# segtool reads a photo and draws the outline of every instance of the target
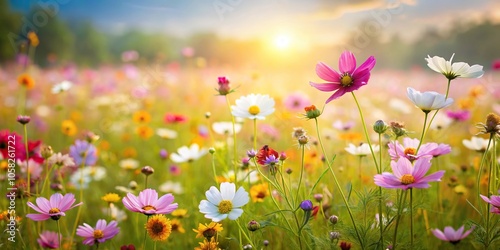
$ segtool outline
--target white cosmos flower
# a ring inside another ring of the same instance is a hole
[[[205,155],[208,151],[206,148],[200,148],[198,144],[195,143],[190,146],[191,147],[183,146],[180,148],[175,152],[170,155],[170,159],[174,162],[176,163],[191,162],[200,158]]]
[[[345,148],[346,151],[353,155],[364,156],[371,154],[371,150],[370,149],[369,144],[365,143],[360,144],[362,145],[357,146],[351,143],[349,143],[348,147]],[[372,148],[374,152],[378,152],[379,150],[379,146],[377,145],[372,145]]]
[[[444,98],[446,96],[433,91],[421,92],[409,87],[407,90],[407,95],[410,100],[420,109],[425,112],[429,112],[433,110],[441,109],[450,105],[454,102],[452,98]]]
[[[105,176],[106,178],[106,170],[104,167],[98,166],[86,166],[88,167],[80,168],[72,174],[70,178],[70,182],[74,185],[76,189],[81,189],[81,188],[85,189],[88,188],[88,184],[92,181],[97,181],[102,180]]]
[[[159,128],[156,130],[156,134],[163,139],[173,139],[177,138],[178,134],[177,131],[165,128]]]
[[[489,140],[479,137],[474,136],[469,140],[465,139],[462,141],[464,146],[469,149],[472,150],[474,150],[480,152],[485,152],[488,146],[488,144]]]
[[[160,185],[158,189],[162,192],[166,193],[181,194],[183,193],[183,187],[181,183],[180,182],[166,181],[166,182]]]
[[[236,117],[264,120],[266,116],[271,114],[275,111],[274,107],[275,103],[274,99],[273,99],[267,95],[257,94],[249,94],[249,95],[241,97],[235,101],[236,105],[232,105],[231,108],[232,115]]]
[[[233,135],[233,126],[232,122],[214,122],[212,125],[212,129],[218,134],[223,135]],[[236,134],[240,132],[242,127],[242,125],[238,123],[235,123],[234,129],[235,129]]]
[[[132,170],[138,168],[139,166],[139,162],[137,160],[130,158],[126,158],[128,159],[124,159],[119,162],[119,166],[124,169],[128,170]]]
[[[73,84],[69,81],[66,81],[66,80],[54,85],[52,88],[51,92],[54,94],[56,94],[64,92],[68,90],[72,87]]]
[[[201,213],[205,214],[205,218],[212,219],[213,222],[218,222],[228,218],[231,220],[235,220],[240,217],[244,210],[240,208],[248,203],[250,198],[248,192],[246,192],[244,188],[240,187],[237,191],[234,183],[224,182],[220,184],[220,192],[215,186],[211,186],[209,190],[205,193],[208,200],[202,200],[199,205],[199,209]]]
[[[452,80],[458,77],[463,78],[478,78],[484,75],[483,66],[477,64],[470,66],[469,64],[462,62],[457,62],[452,64],[452,60],[455,54],[453,54],[448,62],[444,58],[437,56],[431,58],[428,54],[428,58],[425,58],[428,63],[428,67],[435,71],[444,75],[447,79]]]

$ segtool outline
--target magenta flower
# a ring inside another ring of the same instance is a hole
[[[419,140],[415,138],[413,139],[406,137],[404,137],[402,146],[397,140],[388,144],[389,148],[389,153],[392,160],[397,160],[402,157],[413,161],[421,157],[426,156],[437,156],[449,153],[451,150],[450,146],[446,144],[428,143],[422,144],[417,153],[417,149],[420,142]]]
[[[441,177],[443,176],[445,171],[441,170],[425,176],[427,173],[431,165],[430,161],[433,157],[427,156],[416,159],[414,167],[408,159],[402,157],[397,161],[391,161],[391,166],[393,173],[384,172],[384,173],[375,175],[374,180],[376,185],[386,188],[399,188],[405,190],[412,188],[430,188],[429,182],[434,181],[441,181]]]
[[[434,235],[435,236],[439,239],[445,241],[447,241],[455,245],[456,244],[469,235],[474,229],[474,227],[464,232],[464,226],[462,226],[457,230],[455,231],[452,227],[448,226],[444,228],[444,232],[438,229],[433,229],[431,230]]]
[[[45,199],[47,198],[40,197],[36,199],[36,207],[32,202],[28,202],[27,205],[36,211],[41,214],[28,214],[25,216],[35,221],[42,221],[46,220],[50,218],[54,220],[59,220],[61,216],[65,216],[65,212],[79,205],[83,204],[83,202],[73,205],[75,201],[74,194],[70,193],[63,195],[59,193],[54,193],[50,198],[50,200]]]
[[[85,223],[79,226],[76,232],[77,235],[85,238],[82,243],[86,245],[91,245],[102,243],[112,238],[118,234],[120,230],[117,226],[117,222],[113,220],[108,224],[103,218],[97,221],[95,229],[89,225]]]
[[[354,91],[367,84],[370,77],[370,71],[375,65],[376,61],[374,57],[370,56],[363,64],[356,68],[356,59],[352,52],[346,51],[341,54],[339,61],[339,73],[320,61],[316,66],[316,72],[319,77],[328,83],[316,83],[310,82],[310,85],[321,91],[329,92],[332,91],[337,91],[325,101],[327,103],[344,95],[345,93]]]
[[[493,195],[488,198],[487,196],[481,195],[479,196],[486,202],[492,205],[490,212],[492,213],[499,214],[500,214],[500,196],[498,195]]]
[[[168,194],[164,195],[158,199],[158,194],[156,190],[150,189],[145,189],[139,193],[138,197],[130,193],[126,194],[128,195],[122,199],[124,206],[129,210],[133,212],[139,212],[149,216],[149,215],[162,214],[168,214],[177,209],[178,205],[177,203],[171,203],[174,201],[174,197],[172,194]]]
[[[461,122],[469,120],[471,116],[471,112],[468,110],[460,110],[454,111],[448,110],[450,111],[446,111],[446,113],[447,117],[455,121],[460,122]]]
[[[59,245],[59,240],[60,234],[50,231],[46,231],[42,232],[37,240],[38,244],[43,248],[54,249],[58,249],[60,244]]]

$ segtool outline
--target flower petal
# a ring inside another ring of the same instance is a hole
[[[321,62],[318,62],[316,66],[316,72],[318,76],[322,79],[326,81],[333,82],[339,82],[340,80],[340,76],[338,72],[331,68],[327,65]]]
[[[356,67],[356,59],[353,53],[349,51],[344,51],[341,55],[339,59],[339,69],[340,73],[344,73],[347,72],[351,74],[353,73]]]

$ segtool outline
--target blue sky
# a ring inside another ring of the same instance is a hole
[[[436,1],[414,0],[310,0],[306,1],[292,0],[85,0],[8,0],[14,10],[26,12],[33,5],[40,5],[40,3],[56,3],[59,9],[58,16],[65,20],[90,20],[104,31],[118,33],[130,28],[138,28],[153,32],[162,32],[184,37],[195,32],[210,31],[225,37],[265,39],[276,34],[287,34],[297,40],[324,43],[340,43],[350,33],[369,32],[367,25],[377,25],[372,36],[386,36],[392,34],[398,34],[406,39],[416,38],[422,30],[429,28],[444,29],[455,19],[480,22],[486,19],[500,21],[500,1],[490,0],[444,0]],[[364,26],[359,24],[365,22]]]

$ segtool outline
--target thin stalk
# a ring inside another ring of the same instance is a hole
[[[372,147],[371,141],[369,136],[368,133],[366,125],[362,111],[358,101],[353,91],[351,93],[354,99],[359,112],[362,123],[365,136],[371,152],[376,169],[380,168],[379,167],[378,163],[377,163],[374,151]]]
[[[486,158],[486,155],[493,139],[493,135],[491,133],[490,136],[486,149],[486,150],[483,154],[481,160],[478,172],[477,181],[476,186],[477,184],[478,199],[480,199],[481,190],[480,189],[481,175],[484,167],[484,163]],[[489,187],[488,188],[488,193],[485,195],[489,196]]]
[[[60,227],[60,223],[58,219],[57,221],[58,235],[59,249],[62,249],[62,236]]]
[[[401,191],[399,198],[398,212],[396,220],[395,228],[393,238],[393,250],[396,250],[397,246],[397,238],[398,228],[401,216],[402,209],[405,199],[406,201],[407,192],[403,191]],[[404,193],[404,198],[403,196]]]
[[[331,167],[331,164],[324,148],[321,137],[319,131],[319,127],[318,123],[317,118],[314,118],[315,120],[316,129],[320,146],[321,146],[322,151],[326,161],[329,169],[332,174],[335,184],[339,191],[341,195],[343,201],[347,209],[352,223],[354,228],[361,247],[364,250],[364,246],[363,241],[360,235],[355,221],[351,210],[347,200],[345,196],[334,172]]]
[[[414,234],[413,233],[413,201],[412,188],[410,188],[410,249],[413,249],[413,238]]]
[[[240,233],[243,233],[243,235],[245,238],[249,243],[252,247],[253,249],[255,246],[253,242],[250,238],[245,232],[241,226],[238,219],[236,220],[235,221],[239,228]],[[240,238],[240,243],[242,243],[242,242]]]
[[[26,125],[24,123],[23,127],[24,131],[24,138],[26,157],[26,162],[27,180],[27,189],[28,201],[29,201],[31,196],[30,189],[31,185],[30,180],[30,176],[31,174],[29,168],[29,153],[28,148],[29,150],[28,143],[28,137]]]
[[[382,249],[384,249],[384,240],[383,233],[384,229],[383,220],[383,215],[382,211],[383,207],[382,204],[383,200],[383,196],[382,187],[379,186],[378,189],[379,187],[379,217],[380,233],[380,237]],[[381,174],[382,172],[382,151],[380,148],[379,153],[379,162],[380,164],[378,168],[377,169],[377,174]],[[378,139],[380,147],[381,147],[381,133],[378,134]]]
[[[257,149],[257,127],[256,123],[257,119],[253,119],[253,146],[256,151]]]
[[[235,118],[231,113],[232,123],[233,141],[233,161],[236,161],[237,157],[237,150],[235,126]],[[228,163],[233,165],[233,168],[235,175],[234,179],[235,178],[234,182],[237,183],[237,167],[235,163],[233,162]],[[231,106],[227,95],[225,95],[227,104],[230,112],[231,112]]]
[[[299,202],[299,197],[300,187],[302,182],[304,169],[304,159],[305,149],[304,145],[301,145],[301,168],[300,173],[299,180],[297,188],[297,192],[296,194],[295,201]]]
[[[216,172],[215,161],[214,153],[215,154],[214,152],[212,155],[212,159],[211,161],[212,167],[214,178],[216,184],[218,184]],[[236,181],[236,176],[237,174],[235,171],[235,179]]]
[[[429,111],[424,111],[425,115],[424,120],[423,128],[419,144],[416,150],[415,155],[417,154],[421,146],[427,130],[426,129],[426,125],[428,117],[428,115]],[[438,110],[437,109],[435,113],[437,113]]]

